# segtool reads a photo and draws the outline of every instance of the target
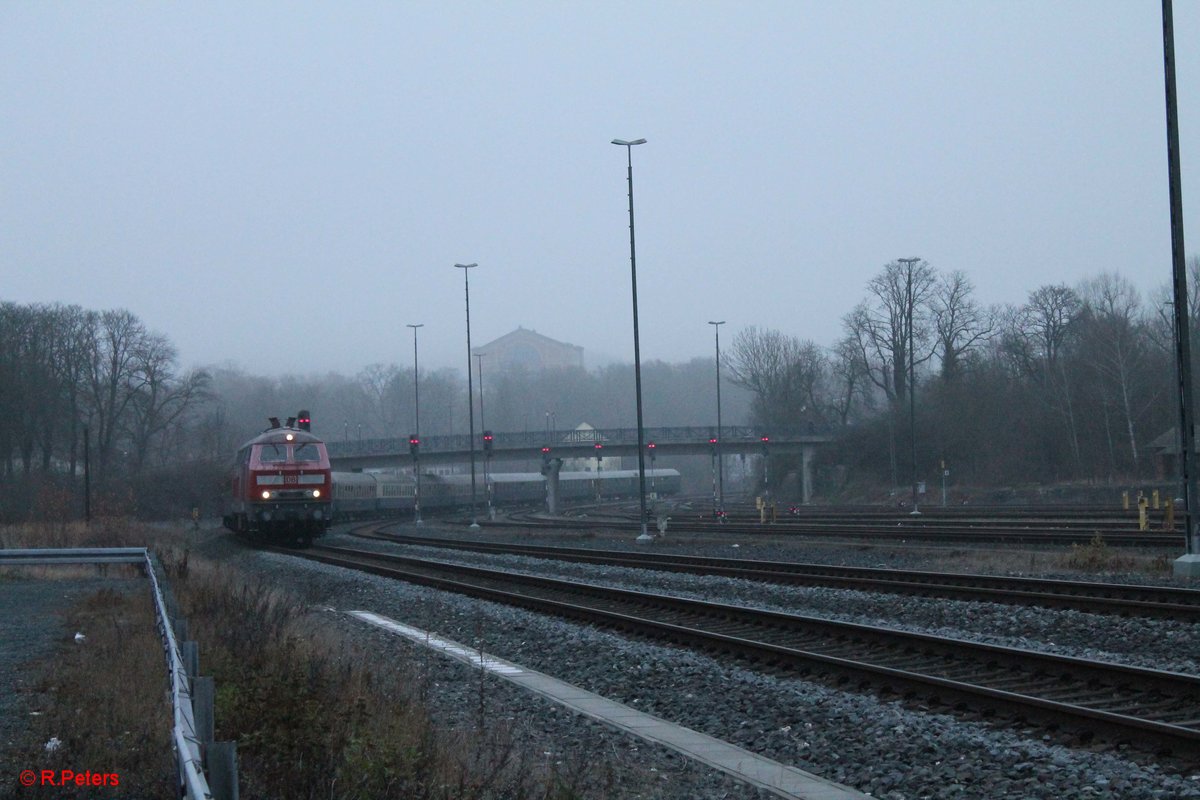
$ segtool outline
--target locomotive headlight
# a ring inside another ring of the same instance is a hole
[[[264,500],[270,499],[271,495],[271,491],[264,491],[260,494]]]
[[[318,489],[314,489],[312,492],[312,497],[315,498],[319,498],[321,495],[321,491]]]

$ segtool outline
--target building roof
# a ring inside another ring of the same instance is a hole
[[[472,348],[472,354],[496,357],[500,369],[520,367],[527,369],[541,369],[583,366],[583,347],[559,341],[530,329],[518,328],[490,342]]]

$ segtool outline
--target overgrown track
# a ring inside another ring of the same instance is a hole
[[[293,555],[626,630],[704,650],[751,659],[779,673],[825,679],[845,688],[867,688],[985,716],[996,716],[1021,725],[1034,720],[1086,743],[1095,740],[1122,742],[1195,761],[1200,755],[1200,678],[1191,676],[813,618],[444,563],[322,545]]]
[[[669,515],[669,531],[673,533],[714,533],[756,535],[770,534],[817,540],[828,539],[866,541],[876,544],[899,544],[911,541],[920,541],[986,544],[1054,545],[1087,544],[1098,541],[1110,546],[1175,548],[1182,552],[1186,543],[1183,532],[1158,530],[1138,531],[1135,523],[1094,520],[1058,520],[1046,517],[1026,518],[971,519],[920,517],[893,514],[885,518],[874,516],[859,518],[835,515],[828,517],[782,517],[767,523],[734,519],[720,525],[703,514],[674,511]],[[510,515],[507,519],[481,523],[497,527],[592,529],[597,527],[633,531],[640,529],[639,514],[609,510],[592,511],[581,517],[549,517],[539,513],[521,513]],[[648,524],[650,530],[656,529],[653,517]]]
[[[815,564],[662,554],[425,538],[378,532],[375,525],[353,535],[411,545],[523,556],[706,575],[714,575],[792,585],[819,586],[1045,607],[1071,608],[1095,613],[1162,618],[1200,622],[1200,590],[1180,588],[921,571],[846,567]]]

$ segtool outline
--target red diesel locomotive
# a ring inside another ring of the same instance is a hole
[[[223,519],[225,527],[252,540],[272,543],[310,545],[313,539],[325,533],[332,521],[332,480],[330,464],[325,444],[310,432],[308,412],[301,411],[298,418],[289,418],[283,426],[276,417],[270,418],[271,427],[239,448],[230,476],[230,501]]]

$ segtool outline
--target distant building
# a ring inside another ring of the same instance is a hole
[[[563,459],[563,470],[570,472],[599,472],[619,470],[623,469],[623,461],[621,457],[603,455],[603,448],[598,451],[601,455],[600,459],[593,456]],[[585,422],[579,424],[573,431],[561,438],[559,442],[574,444],[593,442],[603,445],[606,437],[589,424]]]
[[[574,367],[583,368],[583,348],[547,337],[532,330],[519,328],[491,342],[471,348],[473,354],[484,354],[486,370],[508,371],[519,368],[529,371]]]

